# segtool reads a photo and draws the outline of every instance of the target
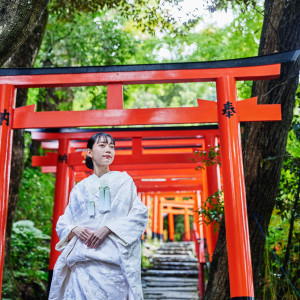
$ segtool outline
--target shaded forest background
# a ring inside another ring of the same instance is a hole
[[[195,10],[181,20],[174,16],[174,10],[168,11],[167,7],[180,8],[180,1],[135,1],[135,5],[118,1],[106,1],[106,6],[100,1],[68,1],[66,6],[63,1],[57,0],[47,6],[47,1],[33,1],[37,14],[34,22],[28,30],[27,39],[14,40],[14,50],[5,47],[4,38],[0,51],[0,62],[5,67],[51,67],[130,64],[141,64],[169,62],[208,61],[239,58],[287,51],[300,48],[299,26],[300,12],[299,1],[267,1],[263,4],[247,1],[217,1],[210,3],[210,10],[231,10],[233,14],[232,22],[220,27],[204,18]],[[284,69],[280,79],[260,83],[238,82],[238,99],[245,99],[258,94],[260,103],[281,103],[283,108],[283,123],[271,122],[267,124],[246,124],[244,136],[244,159],[250,231],[256,295],[258,299],[297,299],[296,294],[274,258],[275,252],[293,286],[300,290],[299,250],[300,246],[299,223],[299,181],[300,175],[299,90],[298,86],[299,61]],[[39,169],[31,167],[31,155],[44,154],[38,143],[31,141],[30,134],[20,130],[14,132],[13,156],[7,231],[4,277],[2,299],[46,299],[49,248],[55,177],[51,174],[42,174]],[[196,106],[196,99],[216,100],[214,83],[194,83],[190,84],[180,84],[129,86],[124,87],[124,108]],[[38,111],[106,109],[106,87],[83,87],[79,88],[31,89],[18,91],[16,106],[36,104]],[[220,236],[211,267],[206,299],[229,299],[228,273],[224,224],[221,223]],[[13,15],[13,11],[7,11],[6,16]],[[267,244],[259,227],[267,237]],[[13,1],[3,1],[2,6]],[[15,20],[22,26],[21,20]]]

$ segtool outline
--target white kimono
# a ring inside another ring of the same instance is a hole
[[[110,171],[99,178],[94,174],[78,183],[71,191],[69,203],[63,215],[59,218],[56,228],[60,241],[56,246],[57,250],[63,251],[59,257],[54,268],[53,277],[49,296],[51,300],[123,300],[136,300],[143,299],[141,280],[141,238],[146,228],[148,220],[148,209],[137,196],[136,187],[131,177],[125,172]],[[97,249],[89,248],[79,239],[75,236],[67,243],[67,238],[71,230],[77,226],[84,227],[95,230],[103,226],[107,227],[112,231]],[[111,205],[110,212],[99,213],[99,187],[108,186],[110,191]],[[88,207],[92,200],[95,204],[95,215],[91,217]]]

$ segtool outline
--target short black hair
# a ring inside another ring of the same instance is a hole
[[[88,149],[92,149],[93,145],[101,139],[103,138],[106,143],[108,143],[110,139],[114,146],[115,144],[115,140],[110,134],[101,132],[99,132],[90,137],[90,138],[87,143],[87,147]],[[86,160],[85,163],[88,168],[93,170],[94,168],[92,158],[88,156],[86,156]]]

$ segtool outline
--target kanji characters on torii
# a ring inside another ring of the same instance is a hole
[[[257,105],[257,97],[237,102],[236,87],[236,81],[259,80],[278,78],[281,64],[296,61],[300,53],[299,49],[290,52],[260,57],[227,61],[126,66],[38,69],[0,69],[0,110],[2,123],[0,127],[0,205],[0,247],[1,251],[0,264],[0,282],[2,277],[10,168],[12,137],[13,130],[29,128],[49,128],[136,125],[210,123],[219,123],[224,197],[227,246],[231,297],[242,299],[253,299],[254,295],[247,215],[240,135],[240,122],[257,121],[277,121],[281,119],[280,105]],[[123,109],[123,85],[186,82],[200,82],[211,81],[216,82],[217,96],[217,102],[200,100],[197,107],[138,109]],[[14,108],[16,89],[28,88],[74,86],[107,85],[107,110],[87,111],[34,112],[34,106]],[[68,140],[60,141],[58,155],[63,155],[68,152]],[[63,174],[63,179],[67,178],[68,174],[58,171],[66,163],[64,159],[57,165],[57,174]],[[57,181],[62,181],[57,176]],[[155,163],[151,167],[156,168]]]

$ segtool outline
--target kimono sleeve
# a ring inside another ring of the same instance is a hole
[[[146,229],[148,221],[148,208],[143,204],[141,200],[138,196],[136,191],[136,187],[132,179],[131,182],[131,189],[130,187],[131,193],[130,197],[131,199],[131,204],[130,209],[127,216],[123,216],[109,221],[105,226],[109,228],[118,238],[119,242],[125,246],[127,246],[131,244],[137,240],[141,238]]]
[[[77,196],[77,190],[76,185],[72,190],[70,194],[69,201],[69,203],[66,208],[64,214],[60,216],[57,222],[56,227],[56,231],[58,236],[60,240],[56,245],[55,249],[58,251],[62,251],[68,243],[68,237],[71,231],[78,225],[74,223],[74,215],[76,212],[75,206],[77,201],[76,202]]]

